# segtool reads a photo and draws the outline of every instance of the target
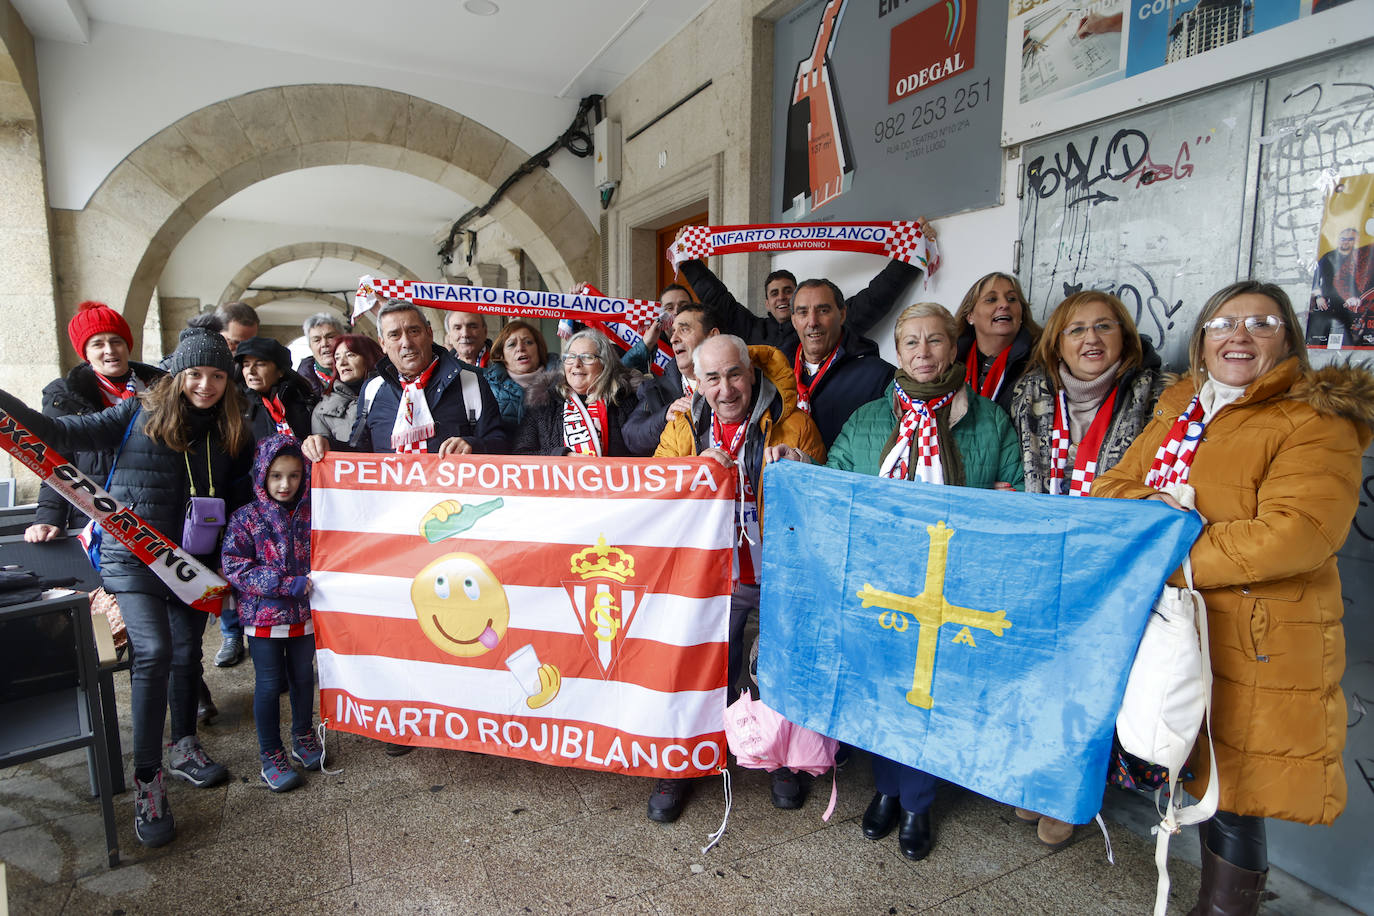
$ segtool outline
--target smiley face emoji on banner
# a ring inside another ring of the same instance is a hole
[[[461,657],[476,657],[495,649],[503,638],[509,625],[510,611],[505,590],[489,568],[480,558],[468,553],[450,553],[435,559],[415,577],[411,587],[411,598],[420,627],[433,644],[444,652]]]
[[[477,657],[497,649],[506,635],[510,622],[509,602],[503,586],[483,560],[469,553],[450,553],[438,558],[422,569],[412,582],[411,599],[421,631],[440,650],[461,658]],[[531,645],[510,652],[506,664],[526,695],[525,704],[533,710],[549,704],[560,693],[561,674],[555,665],[540,662]]]

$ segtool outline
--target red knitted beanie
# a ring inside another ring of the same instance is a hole
[[[100,333],[115,333],[122,337],[132,350],[133,344],[131,330],[123,316],[103,303],[94,301],[84,301],[77,306],[77,313],[68,324],[68,335],[80,359],[86,359],[85,347],[90,338]]]

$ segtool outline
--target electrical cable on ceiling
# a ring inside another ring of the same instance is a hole
[[[562,148],[579,158],[584,158],[593,154],[594,146],[588,115],[596,108],[598,114],[603,95],[590,95],[580,101],[578,111],[568,128],[552,143],[529,158],[514,172],[502,182],[485,204],[473,208],[458,218],[451,227],[447,238],[437,253],[443,265],[451,264],[459,235],[470,222],[488,214],[501,199],[521,178],[532,173],[538,168],[547,167],[551,156]]]

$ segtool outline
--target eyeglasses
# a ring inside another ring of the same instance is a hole
[[[565,366],[570,366],[575,363],[579,363],[585,367],[602,360],[599,355],[590,353],[578,354],[567,353],[562,355],[562,361]]]
[[[1064,337],[1074,341],[1082,339],[1090,328],[1100,336],[1107,336],[1116,332],[1120,329],[1121,322],[1115,320],[1104,319],[1091,325],[1072,325],[1064,329],[1062,333]]]
[[[1240,318],[1226,316],[1212,319],[1202,325],[1207,337],[1214,340],[1222,340],[1230,337],[1242,323],[1247,333],[1256,338],[1271,338],[1277,335],[1285,324],[1284,320],[1274,315],[1253,315]]]

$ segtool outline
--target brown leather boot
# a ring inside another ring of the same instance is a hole
[[[1202,845],[1202,871],[1198,902],[1188,916],[1253,916],[1257,913],[1267,878],[1267,871],[1261,872],[1247,870],[1225,861],[1210,850],[1204,841]]]

